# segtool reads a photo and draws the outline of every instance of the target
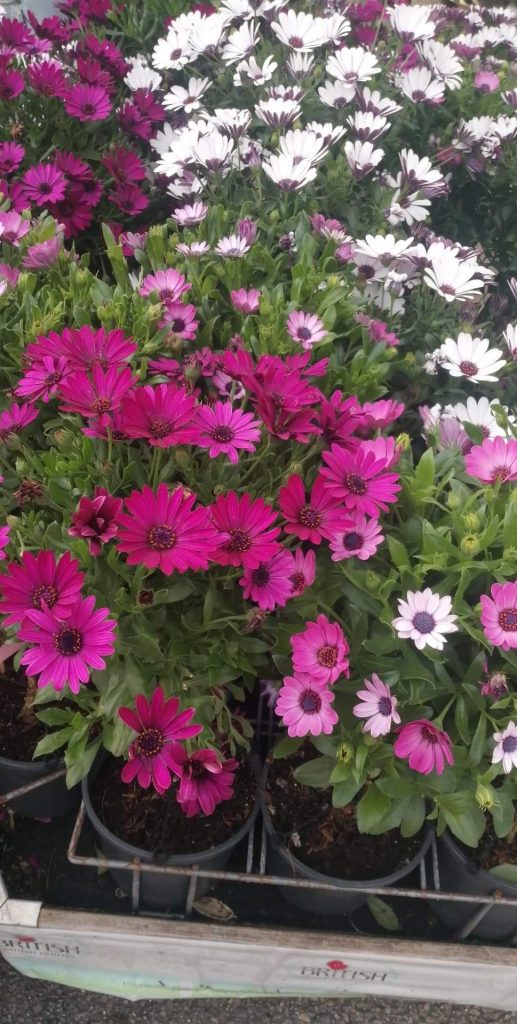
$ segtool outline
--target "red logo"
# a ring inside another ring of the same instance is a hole
[[[32,936],[24,936],[16,935],[14,937],[16,941],[27,943],[31,943],[37,940]]]
[[[340,960],[331,960],[327,962],[327,966],[333,970],[346,970],[348,966],[347,964]]]

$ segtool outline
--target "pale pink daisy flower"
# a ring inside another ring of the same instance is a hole
[[[0,526],[0,561],[4,560],[7,556],[4,549],[6,548],[9,543],[9,538],[10,528],[7,524],[7,526]]]
[[[327,336],[327,332],[323,323],[316,315],[301,311],[294,311],[289,314],[286,325],[287,330],[293,340],[298,342],[305,350],[310,349],[313,345],[322,340]]]
[[[442,367],[448,371],[452,377],[465,377],[475,383],[483,381],[494,382],[498,380],[497,374],[504,366],[506,361],[501,350],[497,348],[491,349],[489,339],[485,338],[473,337],[469,333],[459,332],[457,340],[446,338],[441,348],[443,358],[441,362]]]
[[[238,463],[239,450],[254,452],[256,448],[255,442],[260,441],[260,422],[254,418],[252,413],[246,413],[232,406],[231,402],[218,402],[211,406],[202,405],[197,409],[196,424],[197,431],[194,443],[200,447],[207,448],[210,458],[215,458],[219,455],[226,455],[230,462],[234,464]]]
[[[369,719],[363,724],[363,732],[368,732],[375,738],[388,734],[393,724],[399,724],[401,720],[399,714],[396,710],[397,704],[397,699],[391,695],[390,687],[376,674],[372,672],[372,679],[364,679],[366,689],[357,691],[356,695],[361,702],[353,707],[353,713],[356,717]]]
[[[249,315],[258,311],[260,302],[261,292],[256,289],[248,289],[241,288],[237,290],[232,290],[230,294],[233,305],[237,312]]]
[[[498,437],[485,439],[481,445],[473,446],[469,453],[465,456],[465,470],[469,475],[478,479],[487,484],[494,484],[498,482],[509,482],[517,480],[517,439]]]
[[[272,611],[277,607],[283,607],[292,596],[292,586],[291,582],[295,567],[294,558],[289,551],[282,549],[265,562],[261,562],[255,569],[246,568],[242,577],[239,582],[244,589],[244,597],[257,603],[262,610]]]
[[[491,586],[491,596],[481,594],[481,622],[488,640],[503,650],[517,649],[517,582],[508,581],[503,584],[495,583]]]
[[[287,727],[288,735],[292,737],[301,737],[308,734],[315,735],[325,734],[330,735],[338,721],[338,715],[330,706],[334,699],[334,694],[321,682],[307,676],[289,676],[284,678],[282,687],[279,692],[274,712],[283,719],[283,724]]]
[[[183,294],[192,287],[186,280],[184,276],[174,269],[157,270],[154,274],[147,275],[143,280],[139,288],[139,294],[144,297],[157,293],[162,302],[169,303],[178,301]]]
[[[495,745],[492,757],[492,764],[501,764],[505,774],[509,774],[515,766],[517,768],[517,724],[511,720],[504,730],[493,734]]]
[[[349,513],[349,517],[330,539],[330,547],[333,561],[341,561],[355,556],[362,561],[369,560],[376,552],[377,548],[384,540],[379,520],[375,518],[368,520],[365,516],[358,513]]]
[[[303,632],[291,636],[292,657],[295,673],[302,675],[307,675],[326,684],[334,683],[343,672],[348,678],[349,672],[349,660],[347,656],[350,649],[346,638],[340,626],[336,623],[331,623],[325,615],[320,614],[315,622],[306,622],[306,628]]]
[[[446,761],[449,765],[454,764],[450,738],[447,733],[441,730],[425,719],[421,719],[401,726],[398,730],[398,736],[394,744],[394,750],[395,756],[403,759],[407,758],[411,769],[423,774],[430,774],[434,769],[439,776],[443,773]]]
[[[400,599],[398,603],[399,617],[395,618],[392,623],[398,634],[403,639],[412,639],[417,649],[421,650],[428,645],[437,650],[442,650],[445,642],[443,634],[457,632],[458,626],[454,623],[458,616],[451,614],[452,602],[450,596],[441,597],[433,592],[429,587],[422,591],[407,592],[406,599]]]

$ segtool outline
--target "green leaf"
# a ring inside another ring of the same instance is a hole
[[[55,726],[56,725],[63,725],[69,723],[73,713],[72,711],[54,707],[52,708],[44,709],[37,712],[36,716],[38,720],[47,725]]]
[[[494,803],[491,809],[494,829],[498,838],[505,838],[509,833],[514,823],[515,814],[514,803],[511,792],[503,786],[494,792]]]
[[[367,906],[375,920],[383,929],[389,932],[401,931],[401,927],[397,916],[394,910],[383,900],[376,896],[371,895],[367,900]]]
[[[348,780],[339,782],[333,786],[332,801],[334,807],[340,807],[347,806],[354,798],[359,788],[360,788],[353,778]]]
[[[468,754],[469,763],[474,766],[478,764],[482,757],[484,750],[486,739],[487,723],[485,714],[481,714],[474,735]]]
[[[273,749],[273,759],[279,759],[290,756],[290,755],[298,750],[302,743],[302,738],[296,737],[290,737],[286,736],[279,740]]]
[[[302,784],[310,786],[314,788],[327,788],[330,784],[330,779],[332,771],[335,765],[335,759],[327,756],[322,756],[305,763],[296,768],[293,774],[297,781]]]
[[[455,725],[462,740],[467,746],[470,742],[470,733],[468,717],[466,706],[465,698],[460,694],[456,701],[455,710]]]
[[[73,733],[72,727],[68,727],[55,731],[44,737],[38,743],[34,752],[34,758],[50,754],[54,752],[66,744],[68,740]]]
[[[511,884],[517,885],[517,864],[509,863],[504,863],[489,869],[489,873],[496,878]]]
[[[338,742],[336,738],[330,735],[321,734],[317,736],[311,737],[312,744],[319,753],[325,755],[335,758]]]
[[[359,802],[357,808],[357,824],[359,832],[364,833],[377,833],[380,829],[382,820],[390,809],[391,803],[390,797],[379,790],[376,785],[371,785]]]
[[[423,497],[427,491],[433,485],[435,474],[435,467],[434,454],[432,448],[428,448],[421,457],[414,473],[412,490],[414,495],[417,499]]]
[[[125,650],[135,654],[143,661],[157,662],[163,660],[163,654],[157,641],[149,635],[141,634],[129,640],[123,640]]]
[[[404,837],[410,837],[417,834],[423,826],[426,814],[426,806],[424,797],[415,794],[407,798],[402,805],[402,818],[400,827],[401,833]]]
[[[505,551],[517,548],[517,503],[508,501],[506,508],[503,525],[503,544]]]
[[[65,762],[67,766],[66,785],[70,789],[78,783],[88,772],[92,765],[98,751],[101,745],[102,739],[100,737],[84,749],[72,761],[68,750],[65,755]]]
[[[443,818],[453,834],[466,845],[476,849],[485,829],[485,816],[481,809],[474,801],[474,793],[470,790],[464,790],[455,793],[443,794],[436,798],[437,805]]]
[[[397,568],[408,567],[410,566],[410,559],[407,551],[403,544],[398,541],[397,539],[392,536],[388,536],[388,546],[391,558],[394,564]]]

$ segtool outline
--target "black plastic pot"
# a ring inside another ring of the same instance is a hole
[[[302,878],[310,881],[336,885],[338,889],[332,891],[289,886],[279,886],[279,890],[288,902],[314,915],[340,916],[351,913],[367,901],[367,894],[344,891],[343,887],[376,889],[392,885],[400,881],[416,869],[423,859],[431,844],[433,832],[429,826],[425,827],[419,851],[412,860],[397,871],[385,877],[360,881],[339,879],[320,873],[296,858],[286,846],[282,844],[277,835],[263,793],[262,798],[262,811],[268,836],[268,871],[279,876],[293,878]],[[382,843],[382,835],[375,839]]]
[[[61,817],[79,805],[80,799],[80,786],[75,786],[72,790],[67,789],[64,776],[54,781],[41,786],[29,793],[10,802],[9,806],[15,811],[33,818],[54,818]],[[27,762],[17,761],[0,756],[0,793],[4,794],[17,789],[64,768],[64,760],[60,758],[53,758],[45,761],[39,760]]]
[[[509,898],[517,899],[517,885],[506,882],[477,867],[464,851],[454,840],[450,834],[446,832],[438,839],[440,882],[442,890],[473,895],[490,896],[496,891]],[[508,938],[517,932],[517,908],[505,906],[493,906],[470,934],[474,938],[495,940]],[[433,901],[433,908],[438,918],[455,931],[460,931],[474,914],[481,908],[482,904],[439,901]]]
[[[93,807],[90,794],[90,786],[96,776],[102,762],[102,757],[94,766],[82,783],[82,794],[87,815],[98,836],[101,848],[107,858],[125,861],[138,859],[144,863],[153,863],[187,867],[197,865],[204,870],[220,870],[224,868],[237,845],[247,836],[256,818],[259,808],[258,795],[252,813],[237,832],[223,843],[208,850],[180,855],[171,855],[158,859],[150,851],[136,847],[119,838],[107,828],[99,818]],[[181,876],[141,872],[140,903],[144,908],[170,912],[179,912],[184,910],[190,879],[189,875]],[[110,873],[119,886],[127,893],[131,893],[132,872],[120,869],[110,869]],[[196,893],[198,897],[206,893],[212,884],[211,880],[202,878],[197,880]]]

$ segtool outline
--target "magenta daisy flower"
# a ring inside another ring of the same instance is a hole
[[[133,438],[146,438],[152,447],[166,448],[175,445],[193,442],[198,436],[193,424],[196,416],[196,397],[188,394],[184,388],[178,388],[173,384],[163,383],[153,386],[147,385],[137,388],[125,397],[122,406],[124,430],[127,436]]]
[[[109,116],[113,105],[106,90],[102,87],[94,85],[76,84],[69,89],[64,100],[65,110],[70,116],[83,121],[96,121],[103,120]]]
[[[434,769],[439,776],[443,773],[446,761],[450,766],[454,764],[450,738],[447,733],[439,729],[427,720],[423,719],[403,725],[397,730],[398,735],[393,748],[396,757],[403,759],[407,758],[411,769],[423,774],[430,774]]]
[[[29,246],[26,254],[22,262],[24,268],[33,270],[46,269],[55,264],[63,248],[63,238],[62,234],[57,233],[53,237],[42,242]]]
[[[53,97],[64,98],[68,92],[69,86],[62,67],[57,61],[51,60],[39,60],[32,63],[28,68],[28,80],[35,91],[47,97]]]
[[[10,526],[0,526],[0,561],[4,560],[7,557],[4,549],[6,548],[9,542]]]
[[[384,539],[378,518],[368,520],[365,516],[352,511],[344,524],[330,537],[330,547],[333,561],[340,561],[354,556],[363,561],[372,557],[376,552],[377,548]]]
[[[102,670],[106,668],[105,656],[113,654],[115,647],[114,638],[115,620],[107,619],[110,613],[108,608],[95,609],[95,599],[92,595],[84,599],[79,596],[63,620],[49,610],[28,609],[25,620],[18,634],[19,639],[34,645],[21,657],[21,664],[26,665],[27,676],[39,676],[38,687],[52,685],[56,691],[61,691],[67,683],[72,692],[78,694],[81,684],[89,681],[90,669]]]
[[[287,330],[293,340],[297,342],[305,349],[310,349],[313,345],[322,340],[327,336],[327,331],[322,321],[316,316],[310,313],[293,311],[289,315],[286,325]]]
[[[115,206],[128,216],[136,216],[145,210],[149,204],[149,199],[139,186],[132,184],[119,185],[113,192],[108,193],[108,199],[112,201]]]
[[[159,568],[166,576],[176,571],[182,573],[188,570],[206,570],[216,548],[218,537],[209,517],[209,510],[203,507],[193,508],[197,497],[193,494],[186,495],[180,486],[170,494],[166,483],[160,483],[155,494],[147,485],[142,491],[134,490],[125,502],[127,513],[119,514],[119,535],[117,549],[127,554],[128,565],[142,564],[151,569]]]
[[[259,309],[261,293],[258,289],[248,289],[241,288],[230,292],[231,300],[235,310],[243,314],[248,315],[256,313]]]
[[[109,367],[108,371],[103,371],[99,365],[94,365],[90,375],[83,371],[76,371],[67,376],[61,385],[60,390],[62,401],[60,408],[65,412],[76,413],[86,418],[102,418],[120,407],[123,399],[136,380],[130,368],[120,370],[116,367]]]
[[[67,183],[64,174],[53,165],[41,163],[27,170],[22,179],[23,192],[28,200],[38,205],[55,204],[64,198]]]
[[[180,779],[177,795],[177,799],[187,817],[202,813],[207,816],[211,815],[218,804],[233,797],[234,775],[240,764],[235,758],[224,760],[218,752],[207,748],[196,750],[189,754],[180,744],[174,743],[171,750],[171,755],[175,763],[173,769]]]
[[[495,583],[491,586],[491,596],[481,594],[481,620],[485,634],[490,642],[505,651],[517,648],[517,582],[509,581],[503,584]]]
[[[316,575],[316,557],[314,551],[310,550],[305,554],[300,547],[294,553],[294,571],[290,578],[291,582],[293,597],[300,596],[306,588],[310,587],[314,582]]]
[[[363,732],[368,732],[375,738],[388,734],[393,724],[399,724],[401,720],[399,714],[396,710],[397,704],[397,699],[391,695],[390,687],[379,678],[378,674],[372,673],[372,678],[363,680],[366,688],[357,692],[360,703],[353,707],[353,713],[356,717],[368,719],[363,726]]]
[[[323,538],[330,539],[341,528],[348,517],[343,509],[338,509],[338,500],[332,495],[322,479],[317,477],[308,500],[302,478],[296,474],[290,476],[286,485],[279,490],[279,505],[286,522],[283,528],[286,533],[295,535],[304,541],[319,545]]]
[[[17,434],[37,418],[38,414],[38,410],[34,405],[29,403],[20,405],[13,403],[9,408],[0,413],[0,441],[5,442],[8,437],[14,434]]]
[[[403,413],[405,406],[401,403],[390,399],[364,403],[358,410],[359,421],[362,428],[368,430],[380,430],[385,428],[397,419]]]
[[[493,438],[486,438],[481,445],[473,446],[470,451],[465,457],[465,470],[470,476],[475,477],[487,484],[493,484],[497,482],[509,482],[517,480],[517,440],[497,436]]]
[[[184,276],[174,269],[168,269],[166,270],[159,270],[155,272],[156,273],[145,276],[139,289],[139,294],[144,297],[157,293],[162,302],[168,303],[177,302],[183,294],[192,287],[186,280]]]
[[[302,737],[308,734],[316,736],[322,733],[330,735],[338,721],[338,715],[330,706],[336,696],[328,689],[324,683],[307,676],[284,677],[282,688],[279,692],[274,713],[283,718],[283,724],[287,727],[288,735],[292,737]]]
[[[293,595],[292,578],[295,568],[294,558],[290,552],[285,550],[280,550],[266,562],[261,562],[256,568],[246,568],[242,577],[239,582],[244,589],[244,597],[257,603],[262,610],[272,611],[276,607],[284,607],[287,602]]]
[[[68,361],[63,357],[56,357],[44,356],[39,364],[28,370],[21,379],[15,389],[17,395],[27,399],[48,401],[56,392],[62,381],[69,371]]]
[[[221,534],[222,539],[213,558],[221,565],[242,565],[246,568],[255,568],[262,562],[267,562],[280,548],[277,538],[281,529],[272,526],[278,515],[260,498],[254,500],[248,493],[239,498],[234,491],[224,495],[220,495],[210,509],[210,514],[216,530]]]
[[[176,336],[185,340],[194,340],[200,322],[196,320],[196,310],[194,306],[185,304],[181,302],[167,302],[164,315],[159,325],[162,328],[167,328]]]
[[[4,67],[0,67],[0,99],[7,102],[16,98],[25,89],[25,82],[22,74],[16,70],[10,70]]]
[[[116,536],[118,529],[118,517],[123,505],[122,499],[113,497],[105,488],[96,486],[93,499],[83,496],[80,500],[77,510],[72,514],[69,534],[74,537],[81,537],[87,540],[90,554],[95,557],[100,555],[103,545]]]
[[[140,786],[147,788],[152,784],[157,792],[162,795],[171,786],[171,773],[175,763],[171,755],[171,744],[176,741],[191,738],[202,732],[202,726],[198,724],[191,724],[196,709],[190,708],[180,712],[178,699],[174,696],[166,700],[161,687],[157,687],[150,702],[142,695],[138,695],[135,700],[135,709],[124,707],[118,708],[118,715],[137,735],[130,743],[128,751],[128,761],[122,769],[121,777],[124,782],[129,783],[136,777]]]
[[[382,449],[388,445],[382,437],[372,442],[360,442],[356,449],[349,451],[336,444],[332,445],[330,451],[324,451],[321,456],[327,465],[319,471],[331,495],[343,502],[347,509],[354,509],[366,515],[377,517],[380,510],[387,511],[389,504],[396,501],[396,495],[400,488],[398,473],[385,472],[390,462],[388,455]],[[377,442],[382,442],[382,447]]]
[[[95,366],[99,366],[102,370],[106,371],[111,367],[121,367],[133,357],[139,346],[120,329],[106,331],[102,328],[96,330],[87,325],[78,329],[65,329],[61,336],[54,335],[61,354],[65,355],[69,362],[71,369],[92,371]]]
[[[336,623],[331,623],[325,615],[320,614],[315,622],[306,622],[306,628],[303,632],[291,636],[292,657],[295,673],[301,675],[308,675],[325,684],[332,684],[343,673],[349,677],[349,660],[347,656],[350,649],[346,638],[340,626]]]
[[[12,563],[7,566],[7,572],[0,577],[0,590],[3,599],[0,603],[0,613],[6,616],[4,620],[5,626],[22,621],[29,610],[34,609],[39,611],[52,610],[54,615],[61,619],[67,618],[79,595],[84,579],[84,574],[78,571],[78,563],[67,551],[56,561],[53,551],[40,551],[36,556],[29,552],[24,552],[21,557],[21,564]]]
[[[15,142],[0,142],[0,174],[10,174],[14,173],[23,160],[25,155],[25,148]]]
[[[239,450],[255,452],[255,442],[260,441],[260,422],[254,418],[252,413],[246,413],[232,406],[231,402],[222,402],[218,401],[212,406],[201,405],[197,411],[196,424],[198,431],[194,442],[200,447],[207,448],[210,458],[216,458],[219,454],[226,455],[230,462],[234,464],[238,462]]]

